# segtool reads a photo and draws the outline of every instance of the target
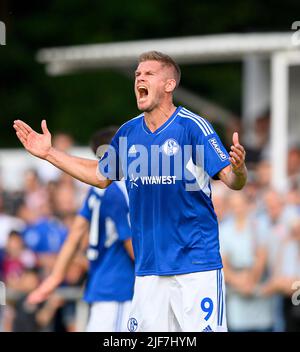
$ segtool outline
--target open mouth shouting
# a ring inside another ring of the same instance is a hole
[[[138,103],[143,103],[147,98],[149,93],[148,88],[144,85],[140,85],[138,86],[137,87],[137,99]]]

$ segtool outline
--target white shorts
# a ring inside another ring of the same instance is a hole
[[[112,301],[107,302],[96,302],[91,305],[89,317],[86,329],[87,332],[128,332],[127,328],[127,324],[131,307],[131,301],[120,302]]]
[[[217,270],[170,276],[140,276],[136,277],[131,311],[127,326],[129,331],[152,332],[223,332],[227,331],[226,313],[225,304],[225,286],[223,276],[223,270]]]

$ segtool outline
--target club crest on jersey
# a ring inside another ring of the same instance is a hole
[[[222,161],[226,160],[227,158],[226,154],[223,152],[218,143],[216,139],[217,138],[212,138],[210,139],[209,140],[209,141],[211,145],[219,157]]]
[[[174,139],[167,139],[163,145],[162,144],[162,149],[165,154],[169,156],[172,156],[176,154],[179,150],[179,146],[178,142]]]
[[[130,332],[133,332],[137,330],[138,324],[137,320],[135,318],[131,318],[128,320],[127,327]]]

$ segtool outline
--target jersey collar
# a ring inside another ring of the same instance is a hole
[[[148,128],[145,122],[145,119],[143,115],[142,122],[142,126],[144,131],[148,134],[152,135],[156,135],[160,133],[164,130],[170,125],[172,124],[172,123],[175,119],[177,115],[181,109],[183,107],[179,106],[170,117],[166,120],[164,124],[159,127],[158,129],[153,132]]]

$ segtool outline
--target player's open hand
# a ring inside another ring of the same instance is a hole
[[[20,120],[15,120],[13,126],[16,131],[17,136],[27,151],[36,156],[45,160],[51,148],[51,135],[47,127],[46,120],[42,121],[41,125],[43,133],[41,134],[35,131],[28,125],[24,122]]]
[[[229,152],[230,156],[230,160],[232,167],[233,172],[238,173],[244,169],[245,165],[245,157],[246,153],[244,148],[239,142],[239,137],[237,132],[234,132],[233,137],[233,144],[231,147],[231,151]]]

